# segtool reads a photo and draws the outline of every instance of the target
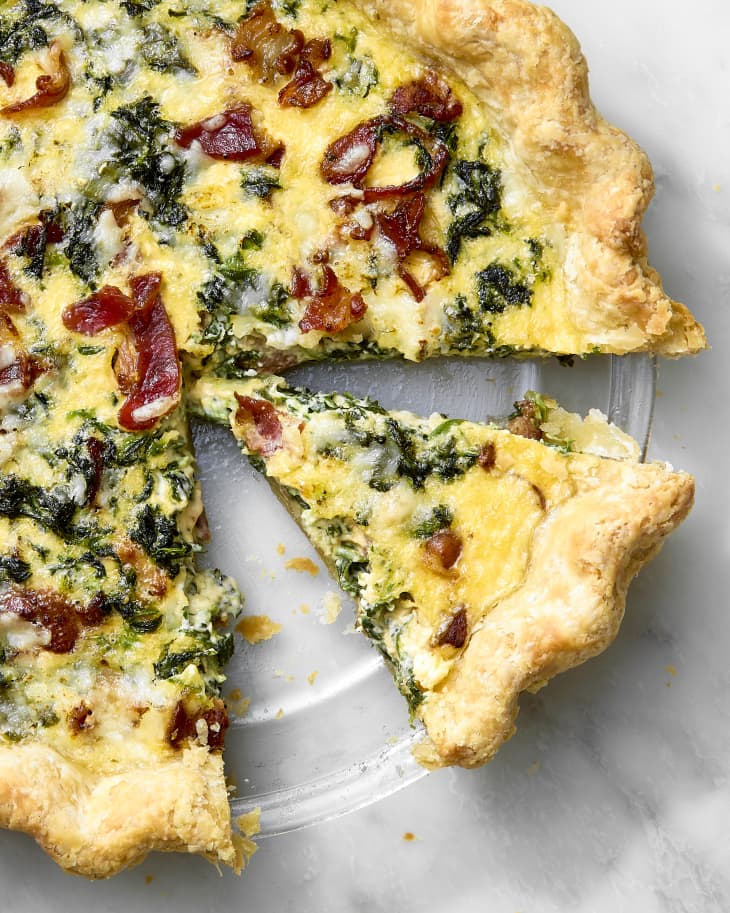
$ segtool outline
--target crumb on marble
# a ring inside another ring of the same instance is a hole
[[[145,877],[145,883],[146,885],[150,885],[154,879],[154,875],[148,873]]]
[[[251,615],[242,617],[236,626],[236,630],[251,644],[255,644],[270,639],[282,630],[282,625],[275,622],[266,615]]]
[[[314,670],[307,676],[307,680],[310,686],[313,685],[319,673],[319,670]]]
[[[541,766],[541,762],[539,760],[535,760],[527,769],[527,773],[529,776],[533,776],[539,772]]]
[[[283,543],[278,543],[276,547],[276,552],[281,556],[285,555],[286,549]]]
[[[285,564],[285,568],[288,570],[293,570],[297,572],[304,572],[308,573],[313,577],[319,575],[320,569],[309,557],[296,557],[288,560]]]
[[[280,719],[284,716],[284,712],[283,708],[279,708],[275,716],[276,719]]]
[[[403,833],[402,839],[407,842],[414,842],[417,838],[415,834],[409,831]]]
[[[320,620],[325,624],[333,624],[337,619],[342,609],[342,598],[339,593],[332,591],[328,591],[325,595],[323,601],[323,613]]]

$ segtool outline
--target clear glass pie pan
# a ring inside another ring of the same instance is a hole
[[[238,637],[225,691],[232,711],[226,746],[227,771],[235,791],[232,804],[234,816],[261,807],[261,837],[298,829],[354,810],[386,796],[427,773],[412,757],[412,747],[422,733],[410,726],[406,704],[394,686],[376,650],[353,627],[353,608],[260,475],[247,464],[227,430],[198,424],[193,431],[212,539],[203,561],[235,576],[245,594],[245,615],[266,616],[282,628],[272,638],[251,644]],[[483,421],[510,413],[513,401],[532,389],[553,396],[567,409],[583,413],[597,407],[647,449],[657,379],[655,361],[647,355],[622,357],[592,357],[564,367],[556,359],[518,360],[449,359],[420,364],[372,362],[313,366],[289,374],[289,381],[316,389],[347,391],[376,398],[387,408],[407,409],[425,415],[438,411],[451,416]]]

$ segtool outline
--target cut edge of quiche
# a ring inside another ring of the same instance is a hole
[[[707,346],[704,330],[684,305],[666,296],[658,273],[648,264],[647,241],[640,224],[654,192],[653,174],[647,155],[633,140],[598,114],[589,95],[588,66],[575,36],[552,10],[523,0],[365,0],[362,8],[397,35],[398,41],[458,75],[488,109],[509,146],[510,162],[553,217],[574,231],[578,242],[568,253],[566,272],[569,307],[576,324],[596,330],[627,332],[632,341],[626,346],[618,338],[614,353],[644,350],[667,356],[697,353]]]
[[[694,491],[693,477],[658,464],[638,463],[638,445],[595,412],[583,421],[534,393],[521,402],[507,427],[386,411],[373,401],[288,387],[279,377],[236,382],[201,380],[189,391],[193,410],[209,420],[229,422],[242,449],[259,468],[340,583],[356,600],[358,626],[383,653],[414,716],[424,722],[427,734],[416,755],[427,766],[459,765],[473,768],[489,760],[514,731],[520,693],[540,689],[550,678],[603,651],[617,635],[629,582],[690,510]]]

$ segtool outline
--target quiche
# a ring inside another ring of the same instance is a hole
[[[586,67],[575,40],[553,14],[524,0],[439,0],[432,2],[277,0],[241,4],[239,0],[61,0],[20,0],[4,4],[0,24],[0,194],[6,269],[29,295],[63,272],[78,299],[105,285],[121,288],[137,266],[162,273],[178,346],[205,371],[236,378],[251,368],[279,371],[308,359],[552,353],[565,356],[646,351],[678,356],[705,346],[703,331],[682,305],[668,299],[648,261],[639,221],[653,191],[649,164],[635,144],[596,113],[588,98]]]
[[[189,390],[194,409],[211,420],[229,423],[244,453],[260,468],[340,583],[356,599],[358,627],[379,647],[415,717],[424,722],[428,739],[420,748],[420,759],[431,766],[455,764],[473,768],[489,760],[513,731],[520,692],[540,689],[551,677],[604,650],[617,634],[630,580],[690,510],[694,488],[692,477],[661,465],[637,463],[638,445],[595,412],[583,421],[534,393],[519,403],[506,427],[385,410],[372,400],[293,388],[277,377],[258,377],[239,382],[205,378]]]
[[[182,387],[198,382],[195,406],[222,419],[230,413],[242,441],[261,431],[264,460],[292,476],[280,489],[314,523],[311,535],[361,601],[361,623],[378,641],[432,737],[434,763],[479,764],[509,732],[516,692],[600,649],[615,629],[627,579],[689,506],[691,481],[661,468],[567,452],[495,429],[463,424],[441,428],[347,399],[292,391],[265,374],[314,359],[652,352],[673,356],[702,350],[705,334],[684,306],[668,298],[650,265],[640,223],[653,186],[644,153],[596,113],[588,97],[586,67],[574,38],[552,13],[525,0],[257,0],[6,0],[0,6],[0,824],[29,832],[67,870],[101,878],[139,860],[150,849],[187,850],[239,868],[220,757],[227,719],[219,693],[232,642],[224,627],[241,605],[235,583],[194,563],[205,533]],[[337,494],[342,531],[329,534],[293,477],[319,473],[327,461],[344,472],[358,505]],[[368,538],[382,521],[356,511],[370,507],[402,517],[387,534],[435,584],[434,603],[424,602],[404,563],[381,573]],[[489,558],[468,587],[463,583],[480,503],[503,505],[489,535],[512,555],[500,571]],[[328,453],[297,426],[311,415],[314,427],[330,416]],[[543,608],[519,609],[545,573],[551,582]],[[586,590],[572,628],[564,613],[568,588]],[[544,654],[528,656],[527,618],[543,631]],[[269,451],[268,423],[286,430],[286,444]],[[352,451],[363,474],[350,478],[339,454]],[[438,564],[459,535],[464,546],[450,566]],[[451,711],[471,689],[478,695],[467,714]],[[565,552],[584,532],[589,548]]]

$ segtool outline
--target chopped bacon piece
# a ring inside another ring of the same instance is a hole
[[[216,159],[240,162],[256,159],[269,162],[274,155],[284,148],[262,132],[257,136],[254,130],[251,114],[251,105],[242,104],[204,120],[176,130],[175,141],[184,148],[189,148],[195,140],[209,157]]]
[[[378,212],[375,217],[380,233],[394,246],[399,267],[399,274],[417,301],[422,301],[426,291],[405,268],[405,262],[409,255],[417,250],[432,257],[437,270],[436,280],[441,279],[450,272],[450,263],[445,252],[437,246],[426,243],[420,236],[420,224],[425,210],[425,197],[423,193],[418,193],[400,202],[391,212]]]
[[[460,649],[465,643],[468,631],[468,618],[466,610],[464,606],[460,606],[457,610],[441,627],[436,636],[436,644],[439,646],[449,645]]]
[[[515,403],[516,410],[519,414],[512,418],[507,425],[507,429],[513,434],[534,440],[542,440],[543,436],[542,430],[540,426],[541,420],[539,413],[535,404],[532,400],[526,399]]]
[[[212,750],[222,749],[226,730],[229,724],[227,712],[222,701],[215,699],[213,706],[203,711],[190,712],[185,706],[184,701],[178,701],[173,712],[168,729],[168,740],[173,747],[179,748],[184,742],[198,738]]]
[[[88,336],[93,336],[108,328],[115,327],[127,321],[135,310],[135,303],[130,297],[114,286],[105,286],[90,296],[65,308],[62,314],[62,319],[65,327],[70,330]]]
[[[424,546],[428,563],[439,567],[445,570],[451,569],[457,563],[462,551],[462,542],[461,537],[450,529],[444,529],[435,533],[426,541]]]
[[[453,94],[448,84],[432,71],[428,71],[422,78],[414,80],[396,89],[391,100],[391,110],[398,115],[406,115],[414,112],[443,123],[455,120],[462,114],[463,108],[461,103]]]
[[[322,77],[320,73],[306,60],[300,59],[293,76],[292,80],[281,89],[278,95],[278,100],[281,105],[305,108],[310,108],[319,102],[326,94],[332,90],[333,85]]]
[[[87,480],[86,504],[93,505],[100,487],[104,466],[104,443],[97,438],[92,436],[86,440],[86,446],[92,466],[93,472],[91,479]]]
[[[237,425],[243,429],[243,439],[247,448],[255,453],[265,456],[269,456],[282,447],[282,427],[277,410],[272,403],[267,400],[243,396],[235,393],[238,406],[235,419]]]
[[[9,88],[13,86],[15,79],[15,75],[14,68],[9,64],[3,61],[0,61],[0,79],[1,77]]]
[[[294,268],[292,282],[292,297],[299,299],[307,299],[307,308],[298,325],[303,332],[316,330],[328,333],[339,333],[362,318],[366,312],[367,306],[360,293],[353,293],[343,286],[332,269],[325,265],[323,269],[323,282],[319,289],[313,290],[309,279],[301,270]]]
[[[492,442],[487,442],[481,449],[477,461],[479,466],[486,471],[490,471],[496,464],[496,445]]]
[[[48,243],[60,243],[63,239],[63,233],[60,227],[53,222],[44,218],[45,213],[41,213],[41,221],[36,223],[15,233],[7,240],[3,246],[14,254],[27,257],[33,262],[43,257]]]
[[[136,380],[132,385],[128,397],[119,410],[118,419],[121,426],[127,430],[135,431],[148,430],[153,427],[159,419],[173,411],[179,403],[181,379],[179,362],[174,331],[160,296],[161,274],[150,273],[131,279],[130,284],[136,308],[128,321],[137,352]]]
[[[51,638],[45,648],[52,652],[61,654],[70,652],[74,647],[82,626],[75,606],[57,593],[49,591],[13,588],[0,597],[0,613],[12,613],[29,622],[39,625],[49,632]]]
[[[125,395],[129,393],[138,378],[137,369],[137,356],[131,334],[128,329],[112,359],[112,367],[120,389]]]
[[[119,227],[123,227],[127,222],[132,212],[140,202],[140,198],[128,198],[120,200],[106,202],[104,208],[111,211],[115,221]]]
[[[30,389],[37,375],[33,361],[24,350],[17,351],[12,345],[0,345],[0,390],[4,393],[14,395]]]
[[[23,313],[25,310],[26,300],[26,296],[15,284],[12,279],[8,269],[4,263],[0,260],[0,310],[3,314],[12,313]]]
[[[239,25],[231,45],[231,53],[234,61],[246,61],[265,83],[275,74],[286,75],[293,71],[300,53],[304,45],[304,35],[298,30],[288,30],[278,22],[268,0],[261,0],[253,8],[249,14]]]
[[[321,164],[321,173],[325,180],[334,185],[348,183],[363,191],[363,202],[367,203],[384,198],[405,196],[432,186],[443,171],[449,155],[448,149],[442,141],[401,117],[394,114],[379,116],[360,124],[349,133],[333,142],[327,149]],[[381,137],[385,130],[400,132],[419,141],[428,154],[428,163],[416,176],[400,185],[371,186],[363,187],[363,182],[374,160]]]
[[[70,87],[70,75],[61,46],[58,42],[54,42],[49,48],[48,55],[51,68],[51,72],[40,75],[36,80],[36,93],[27,99],[13,103],[0,109],[0,114],[10,115],[33,109],[47,107],[54,105],[65,97]]]

